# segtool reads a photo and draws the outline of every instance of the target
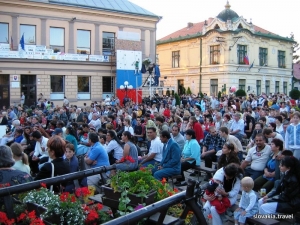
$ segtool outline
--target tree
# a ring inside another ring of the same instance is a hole
[[[175,92],[173,89],[171,92],[172,96],[174,96]]]
[[[201,91],[199,94],[200,98],[203,98],[204,96],[204,95]]]
[[[237,90],[235,94],[237,98],[238,97],[242,97],[247,96],[246,92],[244,90],[240,89],[238,90]]]
[[[220,90],[218,93],[218,99],[221,99],[222,94]]]
[[[190,87],[188,87],[186,93],[186,94],[191,95],[192,93]]]
[[[186,94],[186,90],[184,86],[182,86],[182,93],[180,94]]]
[[[175,95],[176,105],[180,105],[180,98],[178,94],[177,93],[173,94]]]
[[[295,100],[299,99],[300,95],[300,91],[296,89],[292,89],[289,94],[290,97]]]

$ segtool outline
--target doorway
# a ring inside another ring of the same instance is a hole
[[[36,75],[21,75],[21,92],[24,92],[25,97],[25,101],[24,105],[28,106],[29,107],[33,105],[34,107],[36,104]]]
[[[177,82],[178,92],[179,97],[180,95],[185,94],[184,85],[184,80],[183,79],[179,79]]]
[[[4,105],[7,109],[10,105],[10,88],[9,75],[1,75],[0,78],[0,109],[4,108],[3,107]]]

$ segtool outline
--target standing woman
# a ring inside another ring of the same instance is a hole
[[[65,134],[66,132],[66,141],[67,141],[72,144],[74,145],[75,155],[77,152],[77,150],[78,140],[76,131],[72,128],[74,127],[68,126],[70,127],[67,127]]]
[[[117,170],[126,171],[132,171],[137,169],[138,167],[138,152],[136,147],[132,142],[132,137],[133,137],[129,131],[125,131],[122,135],[122,140],[125,144],[124,146],[123,157],[119,160],[116,161],[116,168]]]
[[[299,112],[295,112],[293,115],[292,119],[292,123],[287,127],[285,137],[285,149],[287,150],[291,150],[293,153],[294,157],[296,157],[299,161],[300,159],[300,140],[299,136],[300,132],[300,114]]]
[[[287,213],[294,213],[298,211],[300,207],[300,169],[299,160],[292,156],[285,156],[281,161],[279,165],[280,171],[284,174],[281,180],[279,185],[277,186],[276,191],[269,193],[264,197],[259,200],[259,214],[264,214],[264,215],[268,214]]]
[[[240,164],[240,161],[238,157],[236,152],[234,150],[234,145],[232,143],[226,142],[223,146],[222,150],[222,154],[219,159],[218,162],[218,169],[223,168],[221,167],[226,167],[228,164],[233,163]]]

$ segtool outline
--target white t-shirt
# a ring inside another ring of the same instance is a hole
[[[94,120],[91,120],[89,124],[88,123],[89,127],[91,124],[95,129],[97,133],[98,131],[98,130],[101,126],[101,121],[98,119]]]
[[[124,129],[124,131],[128,131],[132,134],[130,135],[134,135],[134,131],[132,127],[131,126],[129,127],[125,126]]]
[[[151,140],[151,145],[149,151],[148,156],[152,154],[152,153],[156,153],[155,158],[154,156],[154,160],[158,161],[159,163],[162,159],[163,143],[161,142],[159,137],[157,137],[153,140]]]
[[[268,138],[268,144],[270,145],[273,139],[278,139],[284,142],[284,140],[281,134],[277,133],[276,134],[274,138]]]
[[[248,153],[245,159],[245,161],[251,162],[251,169],[255,170],[256,171],[263,171],[266,166],[266,164],[271,154],[271,148],[269,145],[265,145],[265,148],[258,152],[257,153],[257,148],[255,145],[253,148],[249,149]]]
[[[107,145],[105,148],[107,152],[108,153],[113,150],[114,150],[114,158],[118,160],[120,160],[123,156],[123,149],[115,140],[111,140]]]
[[[42,137],[42,139],[41,143],[38,141],[36,141],[35,149],[34,152],[34,156],[38,157],[39,155],[39,158],[45,157],[49,156],[48,152],[47,141],[48,143],[48,138]],[[43,146],[44,150],[43,152],[42,148]]]

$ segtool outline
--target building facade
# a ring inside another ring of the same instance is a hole
[[[227,1],[225,8],[217,17],[209,19],[199,23],[188,23],[187,27],[177,31],[157,41],[157,52],[162,75],[167,77],[165,83],[171,86],[175,86],[178,92],[182,92],[183,86],[186,90],[189,86],[193,94],[197,94],[201,92],[209,95],[224,92],[228,94],[230,87],[236,87],[236,89],[242,89],[249,93],[259,95],[264,92],[268,94],[278,92],[287,94],[291,89],[292,70],[293,40],[278,35],[261,28],[241,17],[237,13],[230,9],[231,7]]]
[[[60,106],[65,95],[72,104],[83,105],[83,103],[89,104],[93,101],[99,101],[107,95],[115,95],[116,91],[116,50],[141,51],[143,58],[149,57],[155,59],[156,25],[160,18],[154,14],[126,0],[121,0],[118,5],[108,0],[103,0],[98,2],[78,0],[76,2],[65,0],[13,0],[0,0],[0,106],[20,103],[21,92],[25,93],[25,105],[34,105],[38,97],[52,101]]]

